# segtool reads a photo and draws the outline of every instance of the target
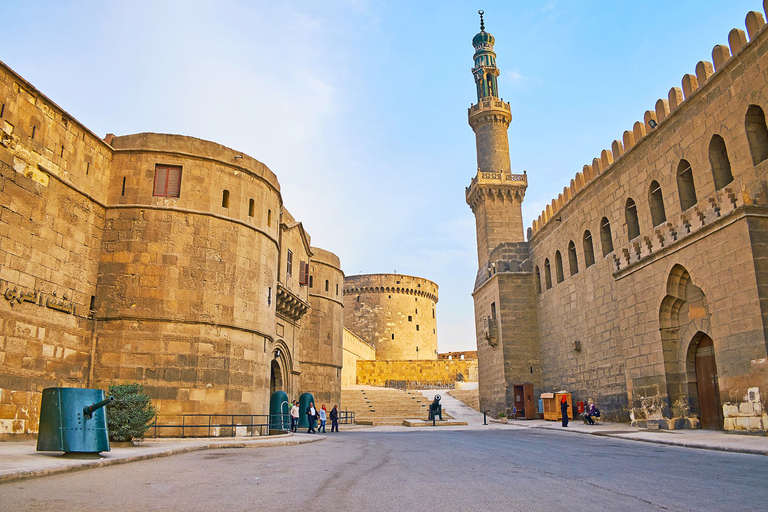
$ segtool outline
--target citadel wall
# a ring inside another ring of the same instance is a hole
[[[0,292],[4,298],[0,305],[0,434],[16,433],[23,434],[36,430],[41,389],[52,385],[87,386],[90,382],[93,324],[90,299],[96,294],[98,261],[101,246],[112,154],[110,147],[6,66],[0,63],[0,199]]]
[[[411,360],[407,361],[387,360],[357,360],[356,365],[356,384],[378,386],[385,386],[393,381],[399,381],[407,386],[416,385],[436,385],[452,387],[460,378],[464,381],[469,381],[471,376],[477,375],[477,361],[466,359],[455,359],[451,360]]]
[[[309,303],[311,308],[301,324],[299,357],[301,369],[300,390],[312,392],[317,403],[339,404],[341,399],[342,367],[344,360],[344,341],[342,289],[344,277],[339,258],[332,253],[312,246],[312,256],[310,262]]]
[[[352,386],[357,383],[357,378],[356,365],[358,360],[375,360],[375,348],[357,336],[346,328],[343,328],[343,364],[341,372],[342,377],[341,384],[342,388]]]
[[[268,413],[270,392],[280,388],[290,395],[299,393],[303,366],[309,370],[305,386],[322,386],[320,393],[339,393],[341,357],[341,286],[343,277],[337,256],[320,249],[311,250],[309,235],[284,207],[276,176],[265,165],[240,152],[192,137],[146,133],[101,140],[0,62],[0,191],[3,207],[0,216],[0,340],[0,435],[36,433],[42,389],[53,386],[105,387],[114,382],[136,381],[144,385],[163,418],[183,413]],[[310,346],[300,334],[310,302],[309,288],[299,275],[316,252],[318,263],[336,271],[335,297],[318,300],[315,327],[327,336],[321,348],[300,355],[301,348]]]
[[[397,274],[374,274],[370,275],[346,276],[344,284],[344,326],[376,348],[376,359],[381,360],[431,360],[437,358],[436,309],[438,287],[434,282],[421,278]]]
[[[534,222],[529,236],[535,283],[543,389],[571,389],[580,400],[593,396],[612,419],[630,420],[639,425],[655,424],[667,429],[698,425],[700,410],[694,361],[699,344],[706,336],[712,340],[725,429],[767,429],[760,396],[768,390],[766,363],[766,240],[768,141],[764,114],[768,106],[768,36],[760,12],[747,14],[748,35],[736,28],[729,34],[729,46],[717,45],[712,52],[713,62],[698,62],[695,74],[684,75],[681,88],[674,88],[656,106],[572,180],[570,185]]]

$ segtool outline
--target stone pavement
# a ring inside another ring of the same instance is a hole
[[[100,459],[82,459],[70,458],[56,452],[35,452],[35,441],[16,441],[0,442],[0,484],[16,480],[39,477],[183,453],[200,450],[230,448],[251,448],[285,446],[300,444],[323,440],[326,436],[300,433],[265,437],[226,439],[179,439],[147,440],[133,447],[113,446],[112,451],[103,453]],[[430,390],[421,392],[432,401],[435,394],[441,394],[443,407],[457,420],[466,422],[468,426],[420,427],[419,431],[437,429],[441,430],[490,429],[514,429],[529,428],[577,434],[610,437],[629,440],[694,448],[761,455],[768,455],[768,437],[699,430],[647,430],[616,423],[603,423],[591,426],[583,424],[581,420],[571,421],[566,429],[558,422],[539,420],[517,420],[503,421],[487,418],[487,426],[483,422],[483,415],[446,394],[444,390]],[[380,426],[365,429],[372,431],[414,431],[408,427],[396,426]],[[356,430],[360,428],[347,426],[341,431]]]
[[[100,458],[74,458],[58,452],[36,452],[36,441],[14,441],[0,442],[0,484],[22,479],[39,477],[154,458],[201,450],[229,448],[258,448],[297,445],[326,439],[324,435],[302,434],[286,434],[265,437],[222,439],[149,439],[134,446],[111,446],[111,451],[102,453]]]
[[[660,444],[673,445],[694,448],[762,455],[768,455],[768,436],[729,433],[703,430],[649,430],[618,423],[602,423],[594,425],[585,425],[581,419],[571,420],[568,427],[563,428],[560,421],[530,420],[515,420],[503,421],[487,418],[488,427],[495,428],[503,426],[507,428],[533,428],[609,437]],[[462,428],[476,428],[483,425],[483,415],[440,390],[426,390],[421,392],[432,401],[435,394],[440,394],[444,410],[448,410],[455,419],[467,422],[468,426]]]

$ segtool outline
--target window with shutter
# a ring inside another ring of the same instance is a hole
[[[299,285],[309,285],[309,264],[303,261],[300,261],[300,272]]]
[[[181,172],[182,168],[177,166],[166,166],[156,165],[155,177],[153,195],[160,197],[180,197],[180,190]]]

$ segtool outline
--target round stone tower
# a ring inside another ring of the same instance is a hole
[[[483,13],[481,10],[481,31],[473,37],[472,43],[475,50],[473,73],[477,89],[478,104],[469,107],[468,120],[476,136],[477,162],[478,168],[477,173],[466,190],[466,200],[475,215],[478,246],[478,262],[481,267],[487,263],[491,251],[502,242],[524,242],[521,206],[527,186],[527,175],[511,174],[507,131],[512,118],[509,104],[499,98],[497,82],[499,71],[496,65],[496,55],[493,50],[495,38],[484,30]]]
[[[434,282],[418,277],[396,274],[372,274],[368,275],[346,276],[344,288],[344,326],[356,335],[375,346],[377,360],[437,360],[436,305],[438,298],[438,287]]]

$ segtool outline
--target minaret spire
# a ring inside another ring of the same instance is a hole
[[[483,32],[485,28],[484,26],[484,22],[483,18],[484,12],[483,10],[479,10],[478,13],[480,16],[480,28],[481,32]]]

